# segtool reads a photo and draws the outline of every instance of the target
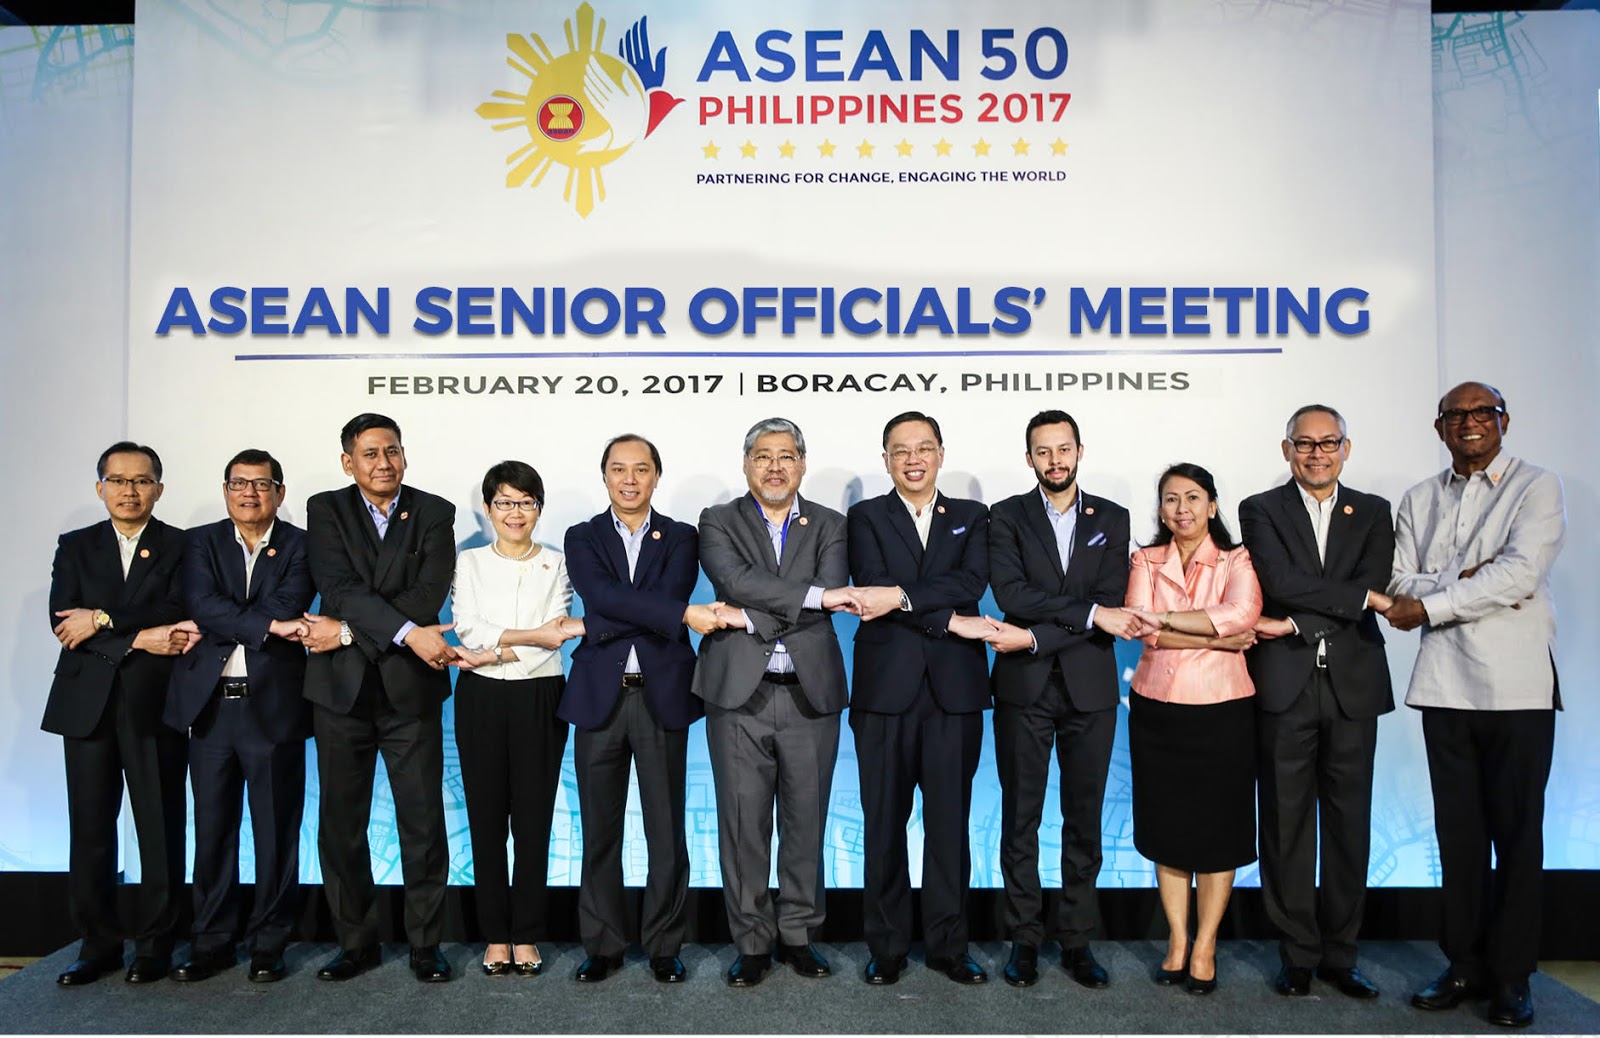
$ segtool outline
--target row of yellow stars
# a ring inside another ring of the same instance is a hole
[[[872,158],[878,147],[864,138],[859,145],[842,145],[846,148],[854,147],[859,158]],[[901,158],[911,157],[916,146],[903,137],[899,143],[885,146],[893,148]],[[736,146],[742,158],[752,159],[757,156],[759,147],[748,138],[743,144]],[[988,156],[995,145],[981,137],[971,146],[975,156]],[[819,157],[832,158],[841,146],[826,139],[818,147]],[[943,138],[931,146],[937,156],[950,156],[955,145]],[[1010,147],[1015,156],[1029,155],[1032,143],[1019,137]],[[711,140],[701,148],[705,159],[718,159],[723,148]],[[799,147],[786,139],[777,149],[781,158],[793,159]],[[1048,145],[1052,156],[1064,156],[1069,145],[1059,137]]]

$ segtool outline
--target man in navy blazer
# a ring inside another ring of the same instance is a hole
[[[185,623],[179,577],[185,534],[152,516],[163,489],[161,460],[153,449],[125,441],[112,445],[98,458],[96,492],[106,508],[109,520],[61,535],[55,556],[49,598],[50,622],[61,649],[41,727],[64,738],[69,838],[68,908],[73,924],[83,938],[78,957],[57,979],[64,986],[87,984],[122,965],[124,931],[117,919],[117,822],[125,779],[137,833],[142,875],[136,902],[135,959],[125,977],[131,984],[160,980],[168,971],[177,922],[177,900],[183,883],[185,808],[183,784],[187,740],[162,722],[161,713],[173,658],[188,647],[193,626]]]
[[[298,907],[299,839],[305,788],[305,741],[309,734],[309,706],[301,696],[307,657],[300,640],[307,630],[303,617],[314,596],[303,531],[276,516],[285,496],[282,466],[265,450],[243,450],[227,463],[223,485],[227,519],[189,531],[183,571],[184,602],[203,638],[174,668],[164,718],[173,728],[190,731],[190,769],[195,821],[194,912],[190,958],[173,971],[175,981],[199,981],[235,964],[235,941],[242,935],[251,956],[248,980],[274,982],[286,974],[283,955]],[[247,791],[255,849],[254,902],[246,923],[239,881],[239,830]]]
[[[977,501],[950,498],[938,492],[936,479],[945,454],[937,420],[915,410],[890,418],[883,432],[884,463],[894,485],[890,493],[856,503],[847,516],[848,555],[864,618],[855,635],[850,723],[855,735],[864,825],[864,928],[871,959],[864,973],[868,984],[894,984],[904,969],[913,927],[906,832],[917,787],[923,792],[922,920],[928,966],[963,984],[983,983],[988,975],[968,955],[966,898],[970,875],[969,818],[972,782],[981,752],[984,712],[989,706],[987,654],[983,642],[996,628],[979,614],[978,601],[988,584],[988,507]]]
[[[1102,860],[1102,810],[1120,697],[1114,639],[1147,633],[1135,616],[1122,608],[1128,580],[1129,515],[1125,507],[1082,491],[1075,480],[1084,450],[1075,418],[1061,410],[1046,410],[1032,417],[1026,429],[1026,461],[1038,481],[1035,488],[995,504],[991,511],[990,569],[993,591],[1007,623],[989,641],[1000,653],[993,669],[995,748],[1002,790],[1001,866],[1005,890],[1003,923],[1014,945],[1004,978],[1015,987],[1036,983],[1038,946],[1047,935],[1060,938],[1062,965],[1078,984],[1092,988],[1106,987],[1110,978],[1091,953],[1088,942],[1099,922],[1096,881]],[[1038,867],[1038,832],[1047,785],[1052,742],[1060,765],[1059,797],[1062,814],[1061,895],[1052,918],[1045,921]]]
[[[684,625],[704,634],[718,625],[712,607],[688,604],[698,579],[697,529],[656,512],[650,504],[661,474],[661,458],[653,442],[628,433],[607,442],[600,465],[612,507],[567,531],[564,546],[569,577],[584,606],[584,636],[575,651],[557,716],[576,726],[575,765],[584,838],[579,907],[580,933],[587,956],[575,975],[578,982],[600,982],[621,966],[630,933],[621,857],[631,761],[636,770],[648,853],[648,869],[640,919],[641,939],[657,982],[676,983],[686,976],[679,954],[684,935],[689,866],[685,829],[688,728],[705,713],[702,701],[690,691],[696,661]]]

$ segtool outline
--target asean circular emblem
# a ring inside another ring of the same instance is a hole
[[[578,136],[584,126],[585,114],[581,103],[569,95],[557,94],[546,99],[538,108],[535,121],[539,130],[551,141],[564,142]]]

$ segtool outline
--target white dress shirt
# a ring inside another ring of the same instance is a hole
[[[121,566],[124,579],[128,576],[132,562],[136,555],[140,539],[148,524],[147,523],[130,536],[125,536],[113,525],[113,530],[116,536],[118,544]]]
[[[244,555],[245,575],[245,591],[248,596],[255,563],[269,545],[272,532],[275,527],[275,520],[258,541],[255,551],[251,551],[237,525],[234,526],[235,541]],[[222,678],[240,679],[247,677],[247,668],[244,644],[237,644],[229,656],[222,671]]]
[[[506,629],[525,630],[539,627],[550,620],[567,615],[573,595],[563,553],[545,546],[524,560],[515,560],[499,555],[492,545],[464,551],[457,556],[451,604],[456,633],[463,645],[477,652],[492,652]],[[561,651],[521,645],[503,649],[504,663],[489,663],[474,669],[473,673],[499,680],[562,676]]]

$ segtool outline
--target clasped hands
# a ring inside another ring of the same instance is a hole
[[[191,619],[142,629],[136,635],[130,648],[158,655],[178,655],[188,652],[201,638],[200,629]],[[93,621],[97,611],[83,606],[54,612],[60,621],[52,630],[60,645],[69,650],[76,649],[100,630]]]

